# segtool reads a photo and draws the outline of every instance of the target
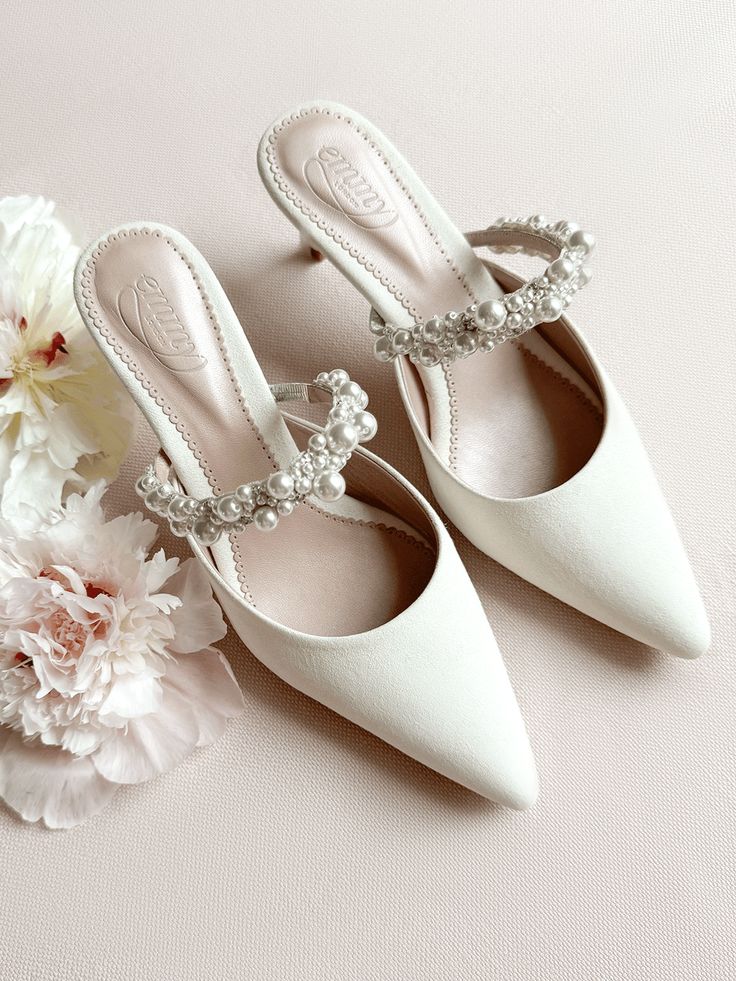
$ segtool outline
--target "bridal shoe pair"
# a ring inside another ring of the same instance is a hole
[[[228,299],[205,260],[185,238],[165,226],[149,223],[120,226],[91,245],[76,268],[75,292],[82,317],[153,428],[163,450],[136,486],[149,509],[167,519],[174,533],[188,538],[233,626],[252,652],[282,679],[440,773],[493,800],[522,810],[534,802],[539,787],[527,735],[490,626],[453,544],[435,510],[398,472],[365,448],[377,429],[364,391],[340,369],[323,372],[312,381],[268,386]],[[318,254],[328,255],[369,299],[376,357],[391,362],[435,493],[448,516],[479,548],[556,596],[639,640],[693,657],[708,647],[707,622],[686,558],[633,426],[593,353],[561,312],[586,280],[591,238],[570,225],[535,219],[502,223],[467,240],[457,232],[401,157],[369,123],[343,107],[318,102],[293,112],[265,134],[259,153],[259,169],[271,194]],[[545,274],[527,285],[476,257],[470,244],[532,249],[554,260]],[[297,401],[324,401],[328,421],[321,428],[279,408]]]

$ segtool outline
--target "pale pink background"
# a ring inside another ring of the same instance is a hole
[[[496,808],[423,768],[282,684],[251,658],[233,635],[224,646],[244,687],[247,709],[219,744],[157,782],[121,793],[103,816],[67,834],[25,826],[0,809],[0,974],[4,981],[128,981],[208,979],[270,981],[539,981],[631,979],[724,979],[734,977],[736,799],[733,534],[735,333],[733,4],[729,2],[379,2],[34,2],[6,0],[2,16],[2,193],[46,193],[79,215],[90,237],[126,219],[154,218],[180,228],[208,256],[234,302],[267,373],[276,381],[343,365],[371,391],[381,427],[376,449],[426,489],[416,450],[389,374],[370,360],[364,301],[329,267],[311,267],[295,255],[295,236],[259,184],[254,159],[259,134],[281,110],[316,96],[347,102],[385,128],[463,227],[481,226],[501,214],[543,212],[580,220],[600,238],[595,280],[576,311],[637,419],[699,575],[714,627],[714,652],[698,663],[682,663],[643,648],[548,598],[457,539],[501,643],[537,755],[543,794],[535,810],[523,816]],[[135,502],[123,481],[110,503],[128,508]],[[125,479],[139,470],[145,455],[140,448]]]

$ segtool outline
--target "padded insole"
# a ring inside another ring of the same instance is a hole
[[[305,228],[333,240],[331,256],[386,320],[408,324],[503,293],[489,271],[467,247],[461,256],[452,255],[438,227],[448,219],[433,220],[432,208],[420,208],[400,157],[390,144],[344,110],[314,106],[283,121],[270,135],[267,153],[272,187],[300,211]],[[570,479],[589,460],[603,432],[599,397],[535,330],[522,342],[505,343],[489,354],[478,353],[449,367],[419,368],[429,413],[429,432],[436,450],[464,481],[485,494],[503,498],[531,497]]]
[[[207,297],[194,258],[161,232],[142,228],[109,238],[94,263],[93,291],[100,317],[97,326],[140,382],[142,406],[169,456],[178,459],[177,474],[188,492],[200,496],[222,493],[288,465],[298,450],[259,371],[248,374],[248,360],[253,358],[239,329],[221,331],[221,320],[233,312],[220,309]],[[421,593],[434,567],[434,554],[419,536],[411,536],[402,522],[376,507],[346,497],[330,512],[309,504],[299,506],[268,535],[252,527],[219,541],[211,550],[220,571],[257,609],[284,625],[311,634],[337,636],[364,632],[391,620]]]

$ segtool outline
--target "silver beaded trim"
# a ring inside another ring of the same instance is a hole
[[[595,246],[594,238],[569,221],[551,222],[539,214],[527,219],[499,219],[485,231],[470,234],[468,238],[473,246],[485,245],[499,253],[523,252],[553,258],[542,275],[530,280],[518,289],[499,298],[472,304],[464,312],[449,311],[408,327],[387,323],[373,310],[371,317],[370,331],[375,335],[374,355],[380,362],[389,362],[400,356],[408,356],[411,361],[426,367],[469,356],[478,351],[490,352],[499,344],[518,337],[542,323],[551,323],[559,318],[576,292],[590,282],[591,272],[585,263]]]
[[[302,383],[271,386],[277,402],[308,398],[311,387],[328,394],[332,402],[326,426],[309,438],[307,449],[297,455],[286,470],[277,471],[264,479],[240,485],[234,491],[200,500],[180,492],[169,480],[159,478],[151,464],[136,483],[136,491],[150,511],[167,519],[174,535],[181,537],[191,535],[204,546],[212,545],[225,533],[243,531],[251,525],[264,533],[275,529],[281,517],[290,514],[296,506],[313,496],[324,502],[333,502],[345,493],[345,481],[340,472],[344,468],[356,446],[373,438],[377,430],[376,418],[366,410],[369,396],[341,369],[320,373],[310,387]]]

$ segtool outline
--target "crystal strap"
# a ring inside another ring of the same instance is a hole
[[[594,238],[571,222],[552,222],[538,215],[527,219],[499,219],[485,230],[471,233],[466,237],[473,247],[486,246],[498,253],[523,252],[552,260],[543,274],[530,280],[518,289],[499,298],[472,304],[465,310],[436,315],[424,322],[418,321],[411,327],[387,323],[373,310],[371,316],[371,331],[375,336],[374,353],[377,360],[388,363],[401,355],[408,356],[412,362],[428,367],[447,361],[468,357],[477,351],[491,352],[499,343],[516,338],[540,324],[554,322],[559,318],[575,293],[589,282],[591,274],[586,262],[594,247]]]
[[[373,438],[377,430],[376,418],[366,410],[369,396],[341,369],[319,374],[313,383],[287,383],[270,386],[275,401],[331,401],[327,424],[309,438],[307,449],[296,456],[287,469],[275,472],[263,479],[240,485],[233,491],[199,500],[186,494],[171,476],[160,478],[153,463],[137,481],[136,490],[150,511],[167,519],[174,534],[180,537],[191,535],[205,546],[213,545],[223,533],[244,531],[251,524],[260,531],[272,531],[281,517],[290,514],[296,505],[313,496],[325,502],[335,501],[345,493],[345,482],[341,473],[356,446]]]

